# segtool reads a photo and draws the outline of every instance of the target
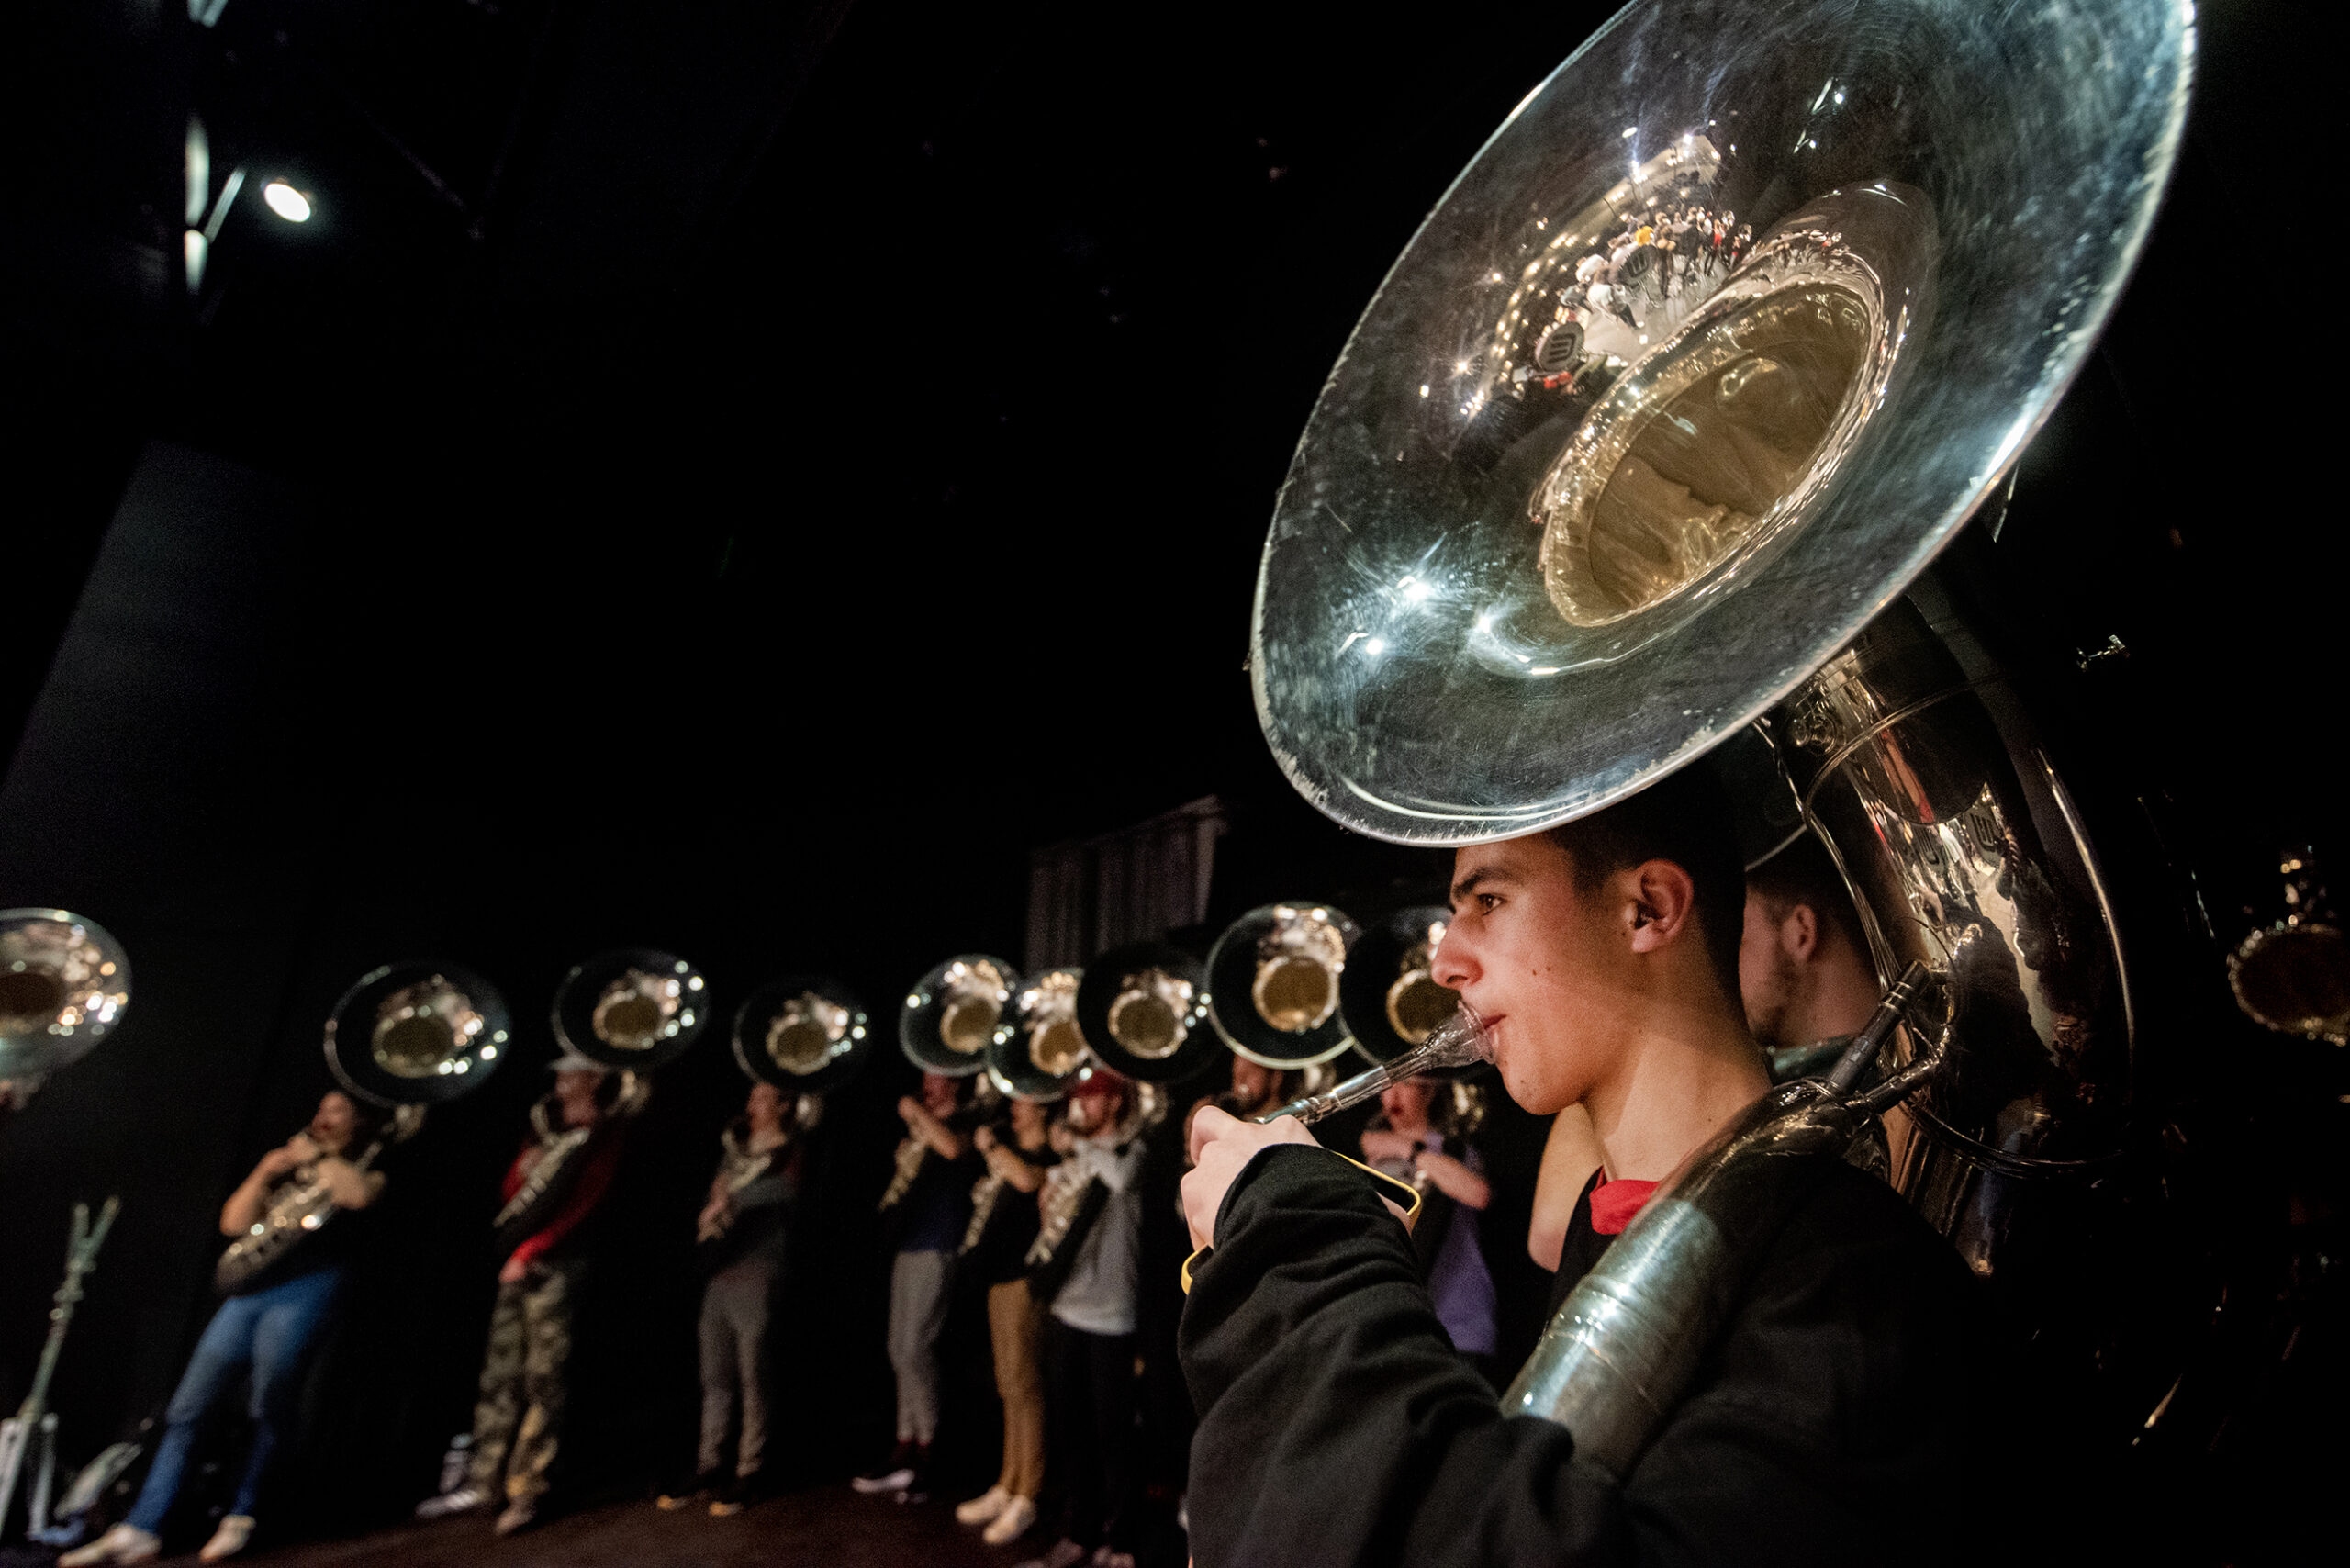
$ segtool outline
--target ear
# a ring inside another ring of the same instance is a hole
[[[1687,871],[1674,861],[1652,858],[1624,873],[1628,885],[1626,915],[1629,928],[1629,950],[1636,953],[1661,951],[1694,931],[1694,884]]]
[[[1779,944],[1788,957],[1799,964],[1808,962],[1818,950],[1820,932],[1817,912],[1808,905],[1799,903],[1792,906],[1779,924]]]

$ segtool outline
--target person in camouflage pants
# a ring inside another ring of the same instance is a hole
[[[558,1159],[539,1198],[520,1197],[523,1216],[511,1224],[532,1230],[503,1263],[475,1409],[473,1460],[464,1484],[418,1506],[419,1518],[433,1519],[504,1502],[497,1531],[508,1535],[533,1525],[554,1479],[567,1396],[566,1373],[582,1286],[588,1274],[592,1243],[588,1222],[608,1190],[618,1165],[625,1117],[610,1115],[606,1070],[582,1058],[566,1057],[556,1062],[556,1091],[532,1109],[533,1133],[505,1178],[505,1201],[513,1206],[543,1159]],[[588,1131],[585,1144],[565,1134]]]
[[[487,1496],[497,1496],[501,1483],[508,1504],[527,1503],[534,1509],[546,1492],[557,1453],[565,1402],[565,1369],[572,1345],[573,1311],[586,1270],[584,1258],[534,1261],[519,1282],[500,1282],[475,1409],[471,1484]]]

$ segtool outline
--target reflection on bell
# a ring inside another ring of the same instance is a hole
[[[1188,980],[1154,968],[1125,975],[1109,1010],[1108,1027],[1113,1037],[1131,1054],[1147,1060],[1164,1059],[1180,1049],[1188,1036],[1195,988]]]
[[[1283,1033],[1300,1034],[1317,1027],[1329,1019],[1338,1005],[1337,980],[1345,963],[1347,937],[1333,922],[1333,912],[1321,906],[1304,907],[1274,906],[1270,928],[1259,939],[1259,964],[1250,992],[1259,1016]]]
[[[1552,605],[1571,626],[1600,628],[1677,599],[1801,521],[1801,506],[1825,484],[1884,390],[1898,344],[1903,297],[1920,284],[1935,237],[1919,193],[1882,183],[1824,196],[1781,226],[1730,284],[1607,391],[1554,465],[1534,502],[1545,529],[1539,560]]]
[[[678,1028],[682,988],[680,981],[670,976],[655,976],[632,967],[602,989],[591,1016],[591,1027],[598,1037],[608,1045],[624,1051],[648,1050]]]
[[[831,1058],[836,1047],[847,1038],[851,1019],[850,1008],[811,991],[805,991],[787,1000],[770,1021],[765,1042],[767,1058],[795,1076],[803,1077],[821,1070]]]
[[[370,1040],[370,1053],[379,1068],[399,1079],[419,1079],[451,1070],[450,1064],[469,1049],[487,1025],[464,992],[437,972],[392,992],[378,1007]]]

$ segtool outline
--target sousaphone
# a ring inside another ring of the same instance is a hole
[[[1359,322],[1314,411],[1277,501],[1259,577],[1249,666],[1259,719],[1277,761],[1311,802],[1348,828],[1393,842],[1458,846],[1531,832],[1597,812],[1756,725],[1778,751],[1804,814],[1853,886],[1883,983],[1917,968],[1882,1062],[1779,1090],[1648,1206],[1585,1285],[1642,1305],[1629,1316],[1579,1290],[1504,1403],[1570,1425],[1579,1454],[1623,1474],[1712,1335],[1723,1282],[1774,1223],[1773,1149],[1834,1158],[1871,1104],[1902,1096],[1917,1130],[1897,1184],[2008,1300],[2051,1305],[2079,1249],[2029,1241],[2077,1234],[2088,1185],[2121,1156],[2132,1103],[2135,1002],[2086,821],[2002,678],[1928,567],[1994,492],[2088,354],[2145,241],[2180,144],[2194,50],[2186,0],[2083,0],[2028,8],[1924,0],[1645,1],[1620,13],[1516,107],[1424,222]],[[1683,269],[1615,314],[1590,309],[1578,265],[1644,212],[1692,205],[1753,227],[1736,265]],[[1556,326],[1580,322],[1572,365],[1557,365]]]
[[[987,1052],[986,1072],[996,1088],[1008,1096],[1040,1102],[1058,1101],[1080,1072],[1094,1058],[1077,1019],[1077,1000],[1084,970],[1064,966],[1024,980],[1013,994],[1011,1027],[1000,1031]]]
[[[1209,1016],[1215,1030],[1236,1053],[1276,1070],[1304,1069],[1332,1060],[1351,1044],[1340,1006],[1340,980],[1360,928],[1346,913],[1318,902],[1292,901],[1262,906],[1244,913],[1220,935],[1208,955]]]
[[[1392,1061],[1426,1041],[1459,1008],[1459,993],[1438,983],[1431,975],[1434,949],[1442,940],[1450,920],[1450,911],[1442,905],[1416,905],[1396,910],[1371,925],[1357,939],[1339,980],[1339,1010],[1358,1053],[1374,1066]],[[1474,1070],[1472,1064],[1454,1072]]]
[[[381,967],[362,977],[338,1001],[324,1026],[321,1050],[335,1083],[355,1099],[393,1112],[368,1144],[347,1156],[357,1169],[366,1171],[386,1149],[420,1131],[427,1108],[480,1089],[504,1059],[509,1044],[510,1022],[504,1001],[495,987],[473,970],[445,961],[417,961]],[[215,1285],[225,1294],[245,1288],[334,1217],[337,1208],[314,1166],[298,1170],[274,1194],[261,1216],[226,1249],[216,1263]]]
[[[553,1032],[565,1050],[600,1064],[642,1075],[673,1059],[692,1045],[711,1020],[707,980],[693,965],[671,953],[649,948],[626,948],[601,953],[575,967],[558,987],[552,1010]]]
[[[123,946],[96,922],[62,909],[23,908],[0,911],[0,1081],[34,1081],[83,1058],[120,1024],[130,997],[130,968]]]
[[[958,1079],[983,1072],[990,1046],[1007,1030],[1019,972],[1008,961],[984,954],[961,954],[940,962],[911,988],[900,1012],[900,1043],[907,1058],[924,1071]]]
[[[869,1057],[872,1041],[868,1016],[860,1000],[838,981],[822,976],[799,975],[770,981],[752,992],[736,1013],[732,1039],[733,1057],[746,1076],[773,1084],[789,1094],[822,1093],[837,1088],[860,1070]]]
[[[1211,996],[1207,967],[1191,954],[1164,942],[1141,942],[1115,947],[1095,958],[1085,967],[1077,994],[1075,1022],[1082,1036],[1101,1064],[1139,1082],[1159,1084],[1182,1082],[1217,1059],[1224,1047],[1207,1023]]]

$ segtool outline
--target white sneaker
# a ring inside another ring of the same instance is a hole
[[[988,1523],[1000,1516],[1010,1500],[1009,1495],[1002,1485],[995,1485],[982,1495],[958,1505],[955,1510],[957,1522],[967,1526],[979,1526]]]
[[[100,1564],[127,1564],[151,1561],[160,1555],[160,1537],[127,1524],[118,1524],[94,1541],[59,1558],[60,1568],[89,1568]]]
[[[987,1544],[999,1546],[1012,1543],[1025,1535],[1034,1526],[1037,1518],[1037,1509],[1034,1499],[1011,1495],[996,1518],[982,1533],[982,1539]]]
[[[211,1538],[199,1552],[200,1560],[207,1562],[222,1561],[241,1552],[249,1541],[256,1521],[252,1516],[229,1515],[223,1517]]]
[[[418,1505],[413,1513],[419,1521],[429,1521],[473,1511],[487,1506],[493,1499],[487,1490],[468,1485],[427,1499]]]

